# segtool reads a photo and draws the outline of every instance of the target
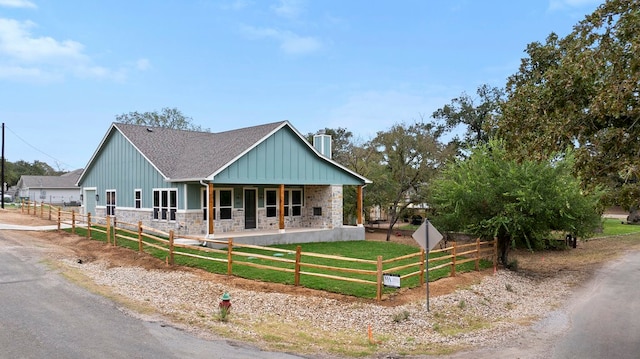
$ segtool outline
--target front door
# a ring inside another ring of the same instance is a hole
[[[95,216],[96,200],[95,196],[96,194],[96,190],[94,189],[85,189],[83,199],[84,199],[85,213],[90,213]]]
[[[257,224],[256,205],[256,189],[244,189],[244,207],[245,225],[245,229],[255,229]]]

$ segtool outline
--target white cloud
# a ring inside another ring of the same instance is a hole
[[[294,19],[298,18],[303,11],[303,2],[300,0],[279,0],[278,4],[271,7],[271,8],[278,16],[289,19]]]
[[[40,80],[46,82],[63,79],[67,75],[90,78],[107,78],[121,81],[124,77],[124,72],[120,70],[114,71],[105,67],[93,65],[89,56],[84,53],[84,47],[81,43],[71,40],[60,41],[48,36],[38,37],[33,36],[29,31],[37,25],[30,21],[19,21],[11,19],[0,18],[0,78]]]
[[[151,65],[149,60],[145,58],[141,58],[136,61],[136,68],[141,71],[145,71],[150,68]]]
[[[52,82],[61,80],[62,78],[59,74],[51,72],[47,73],[44,72],[40,69],[33,67],[25,67],[9,65],[0,64],[0,79],[10,79],[23,81],[36,82]]]
[[[35,4],[30,1],[26,0],[0,0],[0,6],[6,7],[21,8],[38,8]]]
[[[82,53],[83,48],[82,44],[74,41],[68,40],[60,42],[50,37],[41,37],[37,38],[33,37],[29,34],[29,29],[36,25],[32,22],[28,21],[22,22],[10,19],[0,19],[0,52],[7,55],[12,58],[27,62],[39,62],[52,61],[56,59],[71,59],[79,60],[85,57]]]
[[[244,26],[242,29],[247,36],[254,39],[261,39],[266,38],[275,40],[280,43],[280,47],[285,53],[292,54],[305,54],[315,52],[322,48],[322,42],[318,39],[314,37],[302,36],[289,31],[284,31],[271,28],[257,28],[249,26]]]

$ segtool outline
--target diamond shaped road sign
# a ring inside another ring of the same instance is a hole
[[[443,236],[427,219],[422,224],[412,235],[413,239],[425,250],[428,251],[432,249],[442,240]]]

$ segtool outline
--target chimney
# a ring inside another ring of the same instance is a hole
[[[332,139],[330,135],[326,134],[325,130],[320,130],[313,138],[313,147],[317,150],[324,156],[330,159],[332,158]]]

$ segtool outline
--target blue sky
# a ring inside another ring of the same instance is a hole
[[[503,88],[508,76],[516,73],[526,45],[534,41],[543,42],[551,31],[563,36],[603,1],[593,0],[261,0],[114,0],[104,1],[35,0],[0,0],[0,122],[5,122],[5,158],[10,161],[45,161],[57,169],[70,170],[85,166],[117,114],[158,110],[164,107],[176,107],[197,124],[216,132],[288,119],[303,135],[324,128],[345,127],[363,141],[397,123],[430,117],[433,112],[463,92],[472,95],[482,83]]]

